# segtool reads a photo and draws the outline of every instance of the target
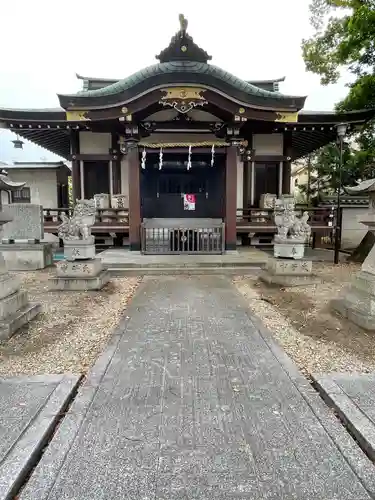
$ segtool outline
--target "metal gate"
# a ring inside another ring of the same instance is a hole
[[[143,254],[222,254],[225,250],[225,224],[221,221],[206,219],[202,220],[196,219],[192,220],[182,219],[177,220],[161,219],[151,219],[144,221],[141,225],[141,249]]]

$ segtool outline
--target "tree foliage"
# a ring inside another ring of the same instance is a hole
[[[307,70],[319,75],[323,85],[337,82],[343,69],[350,70],[355,80],[350,84],[348,94],[344,100],[336,104],[337,111],[347,111],[371,108],[375,108],[375,0],[311,0],[310,10],[311,14],[311,23],[315,30],[313,36],[302,43],[303,55]],[[375,176],[375,129],[373,121],[365,127],[344,151],[342,175],[342,185],[353,185],[360,180]],[[316,173],[311,181],[310,196],[316,190],[320,180],[320,189],[324,178],[323,191],[337,190],[339,152],[336,144],[330,144],[316,153],[311,160],[312,168]]]

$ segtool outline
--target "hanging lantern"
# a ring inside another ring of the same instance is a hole
[[[144,169],[146,168],[146,153],[147,155],[146,150],[144,146],[142,153],[141,162],[141,168]]]
[[[162,147],[160,147],[159,156],[159,170],[161,170],[163,165],[163,151]]]
[[[187,170],[190,170],[192,165],[191,160],[191,153],[192,149],[191,145],[189,145],[188,154]]]
[[[211,150],[211,167],[215,166],[214,165],[214,161],[215,149],[215,147],[213,143]]]
[[[15,149],[23,149],[23,146],[24,142],[20,140],[19,136],[17,135],[15,140],[11,141],[13,144]]]

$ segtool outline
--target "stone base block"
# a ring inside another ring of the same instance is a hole
[[[302,260],[280,259],[269,259],[267,263],[267,270],[270,274],[277,275],[285,275],[302,276],[311,275],[312,271],[312,261]]]
[[[375,315],[362,311],[356,308],[356,304],[344,297],[344,298],[333,299],[330,303],[332,309],[337,312],[342,316],[350,321],[356,325],[366,330],[371,331],[375,331]]]
[[[319,278],[315,275],[312,274],[303,276],[293,275],[281,275],[273,274],[265,270],[260,273],[259,278],[266,283],[270,285],[286,287],[303,286],[309,285],[316,284],[320,282]]]
[[[51,290],[84,291],[95,290],[99,290],[105,286],[108,282],[110,278],[109,270],[102,270],[97,276],[93,277],[58,277],[49,279],[50,288]]]
[[[8,339],[18,330],[23,326],[29,322],[36,316],[41,312],[41,304],[36,304],[28,303],[13,314],[8,316],[0,322],[0,340],[4,340]]]
[[[18,276],[12,275],[6,272],[7,273],[0,274],[0,300],[5,298],[12,294],[13,294],[19,290],[20,286],[20,280]]]
[[[52,244],[48,243],[15,243],[11,244],[0,244],[0,251],[4,257],[7,269],[12,271],[21,270],[34,270],[43,269],[53,264],[53,251]]]
[[[97,276],[103,269],[103,265],[101,259],[91,259],[93,260],[82,261],[84,260],[72,261],[61,261],[57,263],[56,268],[56,276],[66,278],[92,278]]]
[[[280,259],[269,259],[266,269],[262,271],[259,277],[261,280],[270,285],[289,287],[309,285],[318,283],[319,279],[314,275],[312,273],[312,261],[302,260]]]
[[[71,261],[91,259],[94,259],[96,254],[95,251],[94,236],[86,240],[64,240],[64,255],[66,260]]]
[[[282,243],[275,241],[274,246],[274,256],[277,257],[283,258],[302,259],[304,255],[305,245],[304,243],[290,241]]]
[[[8,317],[13,315],[20,309],[26,306],[28,302],[27,291],[18,291],[0,300],[0,321]]]

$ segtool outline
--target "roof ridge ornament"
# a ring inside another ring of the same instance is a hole
[[[187,30],[188,22],[187,18],[185,18],[184,14],[179,14],[180,29],[180,33],[182,36],[186,34]]]
[[[191,61],[205,63],[213,58],[195,43],[194,43],[193,39],[187,32],[188,20],[183,14],[179,14],[180,29],[172,38],[170,44],[155,57],[162,63],[174,61]]]

